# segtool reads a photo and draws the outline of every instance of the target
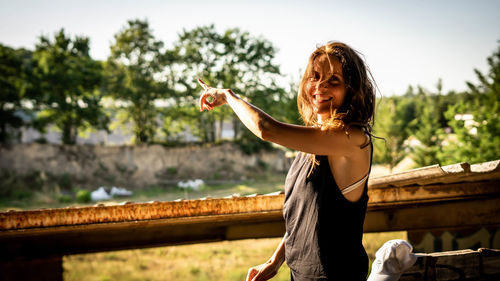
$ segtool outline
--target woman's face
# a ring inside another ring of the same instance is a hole
[[[312,74],[307,83],[307,92],[309,95],[314,110],[318,115],[318,122],[321,122],[329,118],[331,114],[331,110],[338,109],[342,104],[344,100],[346,91],[342,70],[342,66],[337,59],[328,60],[327,55],[321,55],[314,60],[313,65]]]

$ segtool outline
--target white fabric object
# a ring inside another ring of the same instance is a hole
[[[111,189],[110,194],[112,196],[131,196],[133,192],[128,190],[124,188],[118,187],[113,186]]]
[[[91,193],[91,200],[94,201],[108,200],[112,198],[111,197],[106,191],[104,188],[105,187],[100,187],[100,188],[92,192]]]
[[[399,239],[388,240],[381,248],[379,248],[376,253],[376,258],[372,265],[371,273],[367,281],[398,281],[403,272],[415,264],[417,257],[414,253],[412,253],[413,248],[407,241]]]
[[[205,185],[204,184],[204,181],[200,179],[195,179],[197,180],[189,180],[185,182],[182,181],[178,182],[177,186],[180,188],[186,189],[199,190],[201,186]]]

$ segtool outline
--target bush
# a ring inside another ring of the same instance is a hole
[[[177,167],[169,167],[168,166],[167,171],[169,175],[173,175],[177,174]]]
[[[71,190],[72,184],[72,182],[71,175],[64,173],[59,179],[58,183],[60,188],[64,190]]]
[[[85,190],[79,190],[76,195],[76,201],[80,203],[87,203],[91,201],[91,193],[89,191]]]
[[[57,199],[61,203],[70,203],[74,200],[73,199],[72,197],[68,195],[60,194]]]
[[[31,191],[27,190],[14,190],[13,192],[12,190],[11,198],[18,200],[21,200],[31,198],[33,194],[32,193]]]

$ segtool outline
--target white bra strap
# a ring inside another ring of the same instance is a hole
[[[342,189],[341,192],[344,195],[352,191],[358,187],[367,179],[368,175],[367,173],[367,175],[358,181],[352,184],[346,188]]]

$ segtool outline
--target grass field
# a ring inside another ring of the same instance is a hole
[[[282,238],[273,238],[271,239],[255,239],[176,246],[87,254],[67,256],[63,260],[64,274],[64,280],[71,281],[83,280],[94,281],[117,280],[168,280],[191,281],[207,281],[244,280],[247,272],[250,267],[264,262],[270,257]],[[373,260],[376,250],[389,239],[407,239],[406,232],[390,232],[386,233],[366,233],[363,242],[370,259],[370,265]],[[282,281],[289,280],[289,270],[285,263],[281,268],[278,274],[271,280]]]
[[[151,186],[133,190],[134,194],[130,197],[118,198],[103,202],[98,202],[106,205],[111,204],[116,204],[124,201],[139,202],[146,202],[154,200],[159,201],[172,201],[180,198],[187,199],[194,199],[206,197],[219,198],[236,194],[243,196],[256,193],[263,194],[279,191],[284,189],[284,183],[286,175],[283,173],[270,173],[261,175],[258,179],[252,179],[236,182],[230,182],[218,184],[206,185],[202,186],[199,190],[191,190],[187,191],[174,186]],[[38,190],[24,190],[21,196],[0,197],[0,212],[4,212],[10,210],[27,210],[45,208],[58,208],[72,206],[86,206],[93,205],[97,202],[80,203],[73,199],[65,200],[60,200],[61,194],[58,188],[50,188],[46,191]],[[0,179],[0,186],[9,184]]]

